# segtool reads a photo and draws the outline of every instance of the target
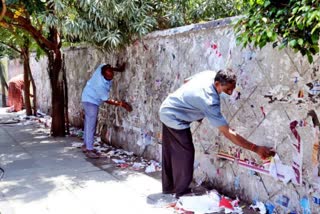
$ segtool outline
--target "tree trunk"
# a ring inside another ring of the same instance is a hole
[[[5,77],[4,78],[5,72],[4,67],[0,61],[0,74],[2,93],[2,107],[6,107],[7,106],[6,101],[6,90],[8,90],[8,85],[7,85]]]
[[[5,89],[3,82],[1,81],[2,96],[2,107],[6,107],[7,106],[6,102]]]
[[[30,99],[30,83],[29,79],[30,67],[30,63],[29,65],[30,60],[29,55],[30,57],[29,50],[29,44],[28,40],[25,40],[24,49],[23,47],[22,52],[24,71],[24,99],[26,111],[26,115],[32,115],[32,111]]]
[[[66,75],[65,60],[65,55],[63,55],[63,63],[62,67],[63,71],[64,92],[65,102],[65,116],[66,130],[66,134],[69,135],[70,135],[69,123],[68,106],[68,88]]]
[[[33,100],[33,115],[36,116],[37,116],[37,91],[34,79],[30,68],[29,72],[29,76],[32,84]]]
[[[51,115],[52,117],[51,132],[52,136],[65,136],[65,121],[64,102],[65,104],[64,95],[63,80],[62,61],[62,57],[60,49],[56,49],[58,50],[48,52],[48,58],[49,60],[48,65],[48,70],[51,84],[52,92],[52,111]]]
[[[32,115],[32,113],[35,117],[37,114],[36,95],[36,88],[34,80],[32,74],[30,66],[30,54],[29,50],[30,44],[30,40],[28,37],[24,37],[24,46],[22,49],[22,53],[24,60],[24,80],[25,84],[24,86],[25,96],[26,114],[28,115]],[[30,99],[31,95],[30,92],[30,80],[32,83],[32,87],[33,107],[33,113],[32,110]]]
[[[30,98],[30,84],[28,76],[28,71],[27,66],[28,68],[28,61],[27,63],[25,58],[24,60],[24,64],[23,62],[24,66],[24,100],[26,111],[26,115],[32,115],[32,112]]]
[[[26,54],[22,55],[24,56],[24,65],[24,81],[28,83],[24,85],[25,89],[25,97],[27,97],[28,97],[28,99],[26,98],[25,102],[26,108],[26,114],[28,115],[32,115],[36,116],[37,114],[37,99],[36,86],[32,74],[30,66],[30,55],[29,51],[25,52],[26,51],[22,51]],[[31,98],[30,87],[30,82],[31,81],[32,86],[32,90],[33,104],[31,108],[30,96]],[[27,90],[29,95],[29,96],[26,94]],[[29,107],[30,105],[30,109],[29,111]]]

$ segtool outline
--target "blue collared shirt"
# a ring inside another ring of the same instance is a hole
[[[82,94],[82,102],[87,102],[92,103],[99,106],[101,103],[109,99],[110,90],[112,86],[112,81],[106,80],[101,73],[101,68],[105,65],[103,64],[97,68],[88,82],[87,82]]]
[[[167,126],[171,128],[179,130],[189,128],[191,122],[199,120],[205,117],[209,120],[210,124],[215,127],[229,125],[221,113],[220,106],[220,97],[214,86],[214,79],[217,72],[211,71],[203,71],[191,77],[188,82],[183,85],[177,90],[166,98],[162,104],[159,111],[160,120]]]

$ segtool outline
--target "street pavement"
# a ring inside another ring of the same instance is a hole
[[[159,172],[149,175],[143,172],[138,172],[133,170],[117,168],[107,157],[97,160],[90,160],[77,148],[71,146],[73,142],[82,142],[78,137],[53,138],[49,136],[49,130],[37,122],[25,121],[21,122],[14,120],[20,113],[6,113],[4,108],[0,108],[0,167],[6,171],[0,182],[0,214],[7,214],[83,214],[92,214],[153,213],[173,213],[173,210],[166,207],[169,203],[175,201],[174,196],[161,194],[161,184]]]

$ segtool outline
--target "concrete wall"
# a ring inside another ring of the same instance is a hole
[[[23,73],[23,66],[21,64],[21,59],[11,59],[13,60],[9,60],[8,66],[8,70],[10,71],[8,75],[8,80],[12,79],[11,78]]]
[[[186,77],[207,69],[216,70],[231,67],[237,72],[238,78],[237,88],[231,98],[222,102],[222,110],[230,125],[242,135],[258,145],[275,147],[279,156],[275,163],[261,160],[256,154],[236,148],[222,136],[204,120],[202,124],[194,123],[192,128],[196,150],[195,179],[198,183],[206,181],[213,183],[216,187],[237,195],[243,199],[268,201],[277,207],[278,213],[294,210],[301,211],[299,200],[306,196],[314,213],[319,213],[320,209],[316,203],[320,195],[319,180],[317,169],[318,161],[319,127],[313,127],[317,120],[307,116],[309,110],[314,110],[315,115],[319,113],[319,62],[310,65],[306,59],[285,49],[280,52],[268,46],[260,50],[250,48],[242,49],[235,44],[235,37],[232,27],[228,25],[230,18],[202,24],[192,25],[160,32],[155,32],[136,42],[117,55],[104,54],[92,48],[66,49],[66,63],[69,86],[69,109],[70,121],[78,126],[82,124],[80,102],[82,89],[95,68],[101,63],[115,64],[117,60],[127,63],[126,72],[115,75],[111,98],[126,100],[132,104],[134,111],[128,114],[124,109],[106,105],[100,107],[99,128],[103,139],[141,155],[160,160],[161,138],[161,125],[158,115],[160,104],[168,94],[178,88]],[[45,60],[38,62],[32,61],[32,68],[37,82],[39,105],[43,111],[48,111],[50,104],[49,86]]]

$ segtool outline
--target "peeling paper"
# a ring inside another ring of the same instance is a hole
[[[313,81],[312,87],[309,91],[309,94],[314,95],[318,95],[320,92],[320,83],[316,81],[314,83]]]
[[[278,200],[276,202],[280,205],[287,208],[289,206],[290,198],[284,195],[280,195],[278,198]]]
[[[266,214],[272,214],[275,208],[275,206],[269,202],[268,201],[265,205],[267,213],[266,211]]]
[[[127,163],[123,160],[115,159],[111,159],[112,161],[118,164],[120,164]]]
[[[83,143],[77,142],[72,142],[71,146],[77,148],[82,148],[80,147],[84,144]]]
[[[295,173],[292,167],[282,164],[282,163],[277,153],[271,160],[270,167],[269,166],[270,175],[274,177],[274,178],[281,179],[284,183],[288,183],[290,180],[295,181]]]
[[[136,162],[131,166],[133,170],[139,170],[145,167],[145,165],[141,163]]]
[[[265,206],[262,202],[258,201],[254,204],[256,205],[250,205],[250,208],[253,208],[254,210],[258,209],[260,214],[267,214],[267,211]]]
[[[220,213],[225,212],[223,213],[243,214],[242,208],[239,205],[239,199],[233,200],[233,201],[226,197],[222,196],[215,190],[210,190],[207,194],[199,196],[184,196],[180,197],[178,201],[173,204],[169,204],[168,208],[174,208],[176,213],[184,213],[182,214],[191,213],[197,214],[214,213]]]
[[[148,173],[154,172],[156,171],[160,171],[161,169],[161,167],[159,163],[155,161],[151,160],[150,165],[146,167],[145,172]]]
[[[140,132],[140,136],[138,142],[136,143],[140,146],[147,146],[151,144],[152,143],[152,139],[150,133],[146,130],[141,130]]]
[[[305,195],[300,201],[301,209],[302,207],[303,214],[311,214],[310,204],[308,199]]]
[[[223,209],[219,207],[220,197],[214,194],[205,194],[207,195],[197,196],[184,196],[180,197],[176,205],[177,208],[182,208],[182,209],[200,214],[208,213],[219,212]]]
[[[152,164],[150,165],[147,167],[146,166],[145,172],[148,173],[155,172],[156,171],[156,167]]]
[[[320,196],[314,195],[312,196],[313,202],[314,204],[319,205],[320,205]]]
[[[232,201],[222,196],[220,201],[219,203],[219,207],[221,207],[228,211],[230,210],[231,211],[235,210],[234,209],[232,202]]]

